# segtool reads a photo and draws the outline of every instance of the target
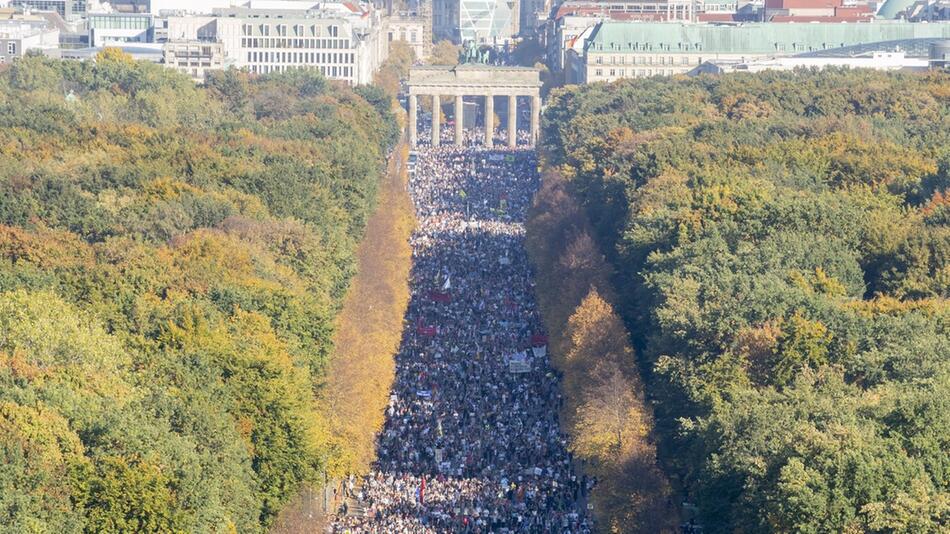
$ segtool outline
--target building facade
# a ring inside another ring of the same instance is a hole
[[[765,0],[764,7],[764,20],[776,22],[868,22],[874,14],[870,7],[866,4],[856,5],[852,3],[847,6],[843,0]]]
[[[206,81],[209,73],[216,70],[222,70],[225,66],[224,48],[222,43],[194,41],[171,41],[163,44],[163,62],[166,68],[171,68],[187,74],[196,82],[202,83]]]
[[[950,23],[919,24],[909,23],[865,23],[859,24],[825,23],[796,24],[780,23],[757,23],[725,26],[700,24],[603,22],[598,24],[585,39],[583,47],[567,50],[565,61],[572,64],[566,69],[576,74],[567,83],[611,82],[618,79],[683,74],[710,60],[742,62],[766,58],[787,56],[876,42],[937,37],[950,39]]]
[[[406,43],[412,48],[416,58],[421,60],[427,58],[431,55],[432,41],[431,27],[425,18],[406,14],[398,14],[388,18],[387,29],[388,42],[402,41]]]
[[[49,51],[58,49],[59,35],[59,30],[49,26],[44,22],[33,22],[13,20],[1,20],[0,25],[0,64],[12,62],[21,57],[27,52],[31,50]]]
[[[721,74],[745,72],[750,73],[756,73],[770,70],[785,71],[801,68],[815,68],[820,69],[832,67],[841,68],[855,68],[879,70],[901,70],[924,71],[930,67],[928,58],[909,57],[903,52],[891,52],[879,51],[856,57],[811,57],[793,56],[751,60],[743,62],[721,61],[708,61],[687,73],[692,76],[703,74]]]
[[[461,43],[473,42],[477,44],[498,45],[510,42],[519,33],[520,23],[520,0],[459,0],[459,39]]]
[[[438,41],[443,40],[449,40],[455,42],[459,42],[459,14],[460,4],[459,0],[433,0],[432,5],[432,30],[434,40]]]
[[[65,19],[73,19],[81,16],[85,14],[87,9],[87,4],[86,0],[11,0],[9,4],[12,7],[18,7],[38,11],[52,11],[56,12]]]
[[[318,70],[328,78],[354,85],[371,83],[375,72],[388,55],[388,36],[384,37],[381,13],[366,5],[358,5],[348,2],[311,4],[307,2],[281,0],[257,2],[253,1],[243,6],[215,10],[211,17],[169,17],[166,30],[169,41],[221,42],[225,62],[261,74],[297,69]]]
[[[86,16],[89,36],[89,46],[98,47],[104,46],[108,43],[148,43],[154,40],[152,15],[148,14],[116,13],[91,13]]]
[[[543,35],[544,28],[552,7],[552,0],[521,0],[520,29],[520,35],[524,37],[535,37]]]

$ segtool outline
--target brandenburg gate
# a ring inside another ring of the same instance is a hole
[[[475,64],[461,64],[454,66],[418,66],[409,68],[409,131],[411,147],[417,146],[417,96],[431,96],[433,101],[432,112],[432,144],[437,147],[440,143],[441,123],[441,96],[454,97],[455,145],[463,146],[463,97],[468,96],[484,96],[485,146],[493,147],[494,115],[494,97],[499,96],[508,96],[507,138],[509,148],[517,147],[517,105],[519,96],[530,97],[530,145],[534,146],[538,140],[540,111],[540,69],[524,67],[503,67]]]

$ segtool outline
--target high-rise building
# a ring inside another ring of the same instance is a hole
[[[493,45],[503,44],[510,41],[518,34],[520,26],[520,0],[459,0],[459,40],[464,43],[469,42]]]

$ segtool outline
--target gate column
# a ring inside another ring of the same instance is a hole
[[[531,121],[530,142],[532,147],[536,146],[539,138],[540,108],[540,96],[536,95],[531,97]]]

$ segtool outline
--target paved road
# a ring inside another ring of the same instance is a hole
[[[374,470],[360,485],[359,513],[335,518],[333,532],[366,532],[385,534],[443,532],[496,533],[589,533],[589,518],[582,504],[586,502],[587,480],[575,474],[556,416],[560,401],[556,377],[545,354],[545,340],[533,295],[532,275],[523,245],[525,215],[538,182],[535,152],[444,147],[421,149],[409,185],[420,226],[412,237],[413,261],[410,301],[402,345],[397,357],[397,374]]]

